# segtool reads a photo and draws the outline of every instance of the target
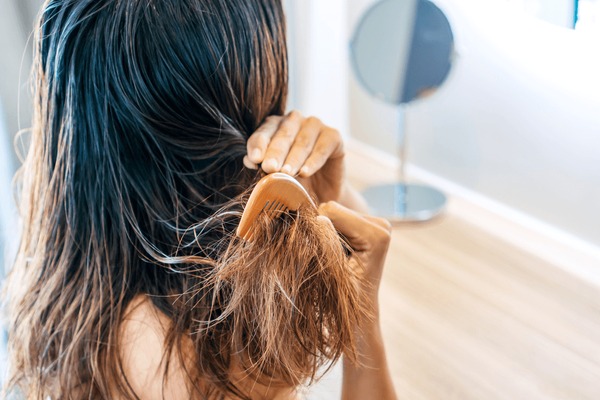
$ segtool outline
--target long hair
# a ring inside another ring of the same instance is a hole
[[[242,167],[248,137],[270,115],[284,113],[287,90],[287,56],[283,10],[279,0],[46,0],[38,23],[33,81],[36,107],[30,147],[20,174],[20,208],[23,226],[20,248],[8,284],[11,383],[32,398],[109,398],[115,391],[125,398],[137,398],[121,371],[118,331],[126,308],[136,295],[147,294],[155,306],[173,321],[167,335],[166,351],[180,353],[181,337],[190,337],[195,348],[194,367],[186,371],[194,398],[250,397],[229,375],[234,363],[250,374],[294,386],[316,377],[318,367],[345,354],[354,355],[353,331],[359,315],[358,273],[349,266],[342,240],[316,224],[313,210],[300,210],[275,221],[260,220],[261,238],[249,244],[234,236],[247,195],[261,174]]]

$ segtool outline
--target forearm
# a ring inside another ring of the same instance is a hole
[[[365,399],[392,400],[397,398],[395,392],[391,378],[380,328],[379,321],[377,320],[371,322],[368,327],[361,332],[358,344],[358,362],[354,363],[347,359],[343,360],[343,377],[342,400]]]

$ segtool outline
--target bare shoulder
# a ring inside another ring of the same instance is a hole
[[[169,360],[169,371],[166,382],[163,378],[167,360],[165,356],[165,338],[170,325],[169,318],[156,309],[148,297],[140,295],[133,300],[128,307],[123,318],[120,329],[119,348],[124,373],[129,383],[140,398],[151,400],[153,399],[188,398],[187,387],[184,372],[175,356]]]
[[[191,397],[184,371],[178,358],[174,355],[169,361],[169,370],[166,381],[163,379],[166,360],[164,343],[171,321],[155,307],[147,296],[138,296],[129,304],[122,321],[120,331],[120,354],[126,378],[138,397],[145,400],[180,399],[187,399]],[[273,385],[264,386],[252,378],[248,378],[244,372],[233,367],[231,373],[235,382],[242,388],[252,392],[252,399],[286,400],[297,399],[298,394],[296,388],[284,387]],[[185,347],[191,343],[182,342]]]

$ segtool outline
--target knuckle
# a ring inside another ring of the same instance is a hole
[[[289,118],[294,119],[300,119],[302,118],[302,114],[297,110],[292,110],[288,115]]]
[[[267,149],[265,155],[265,160],[269,158],[274,158],[281,161],[284,158],[286,151],[284,146],[276,144],[271,144]]]
[[[377,218],[377,220],[380,226],[387,232],[391,235],[392,229],[393,227],[390,221],[384,218]]]
[[[327,127],[322,134],[329,139],[333,141],[337,142],[341,141],[341,133],[336,129]]]
[[[389,248],[391,240],[391,235],[375,234],[371,236],[370,237],[370,246],[374,251],[379,252],[384,252]]]
[[[294,144],[294,146],[299,148],[302,149],[306,149],[311,145],[311,141],[310,138],[309,138],[304,135],[300,135],[295,139]]]
[[[314,160],[316,160],[328,157],[330,153],[329,149],[326,147],[318,147],[320,148],[316,148],[313,150],[311,158]]]
[[[265,134],[266,135],[259,135],[256,139],[257,147],[263,148],[264,149],[268,148],[269,145],[271,141],[271,137]]]
[[[308,125],[322,125],[322,123],[320,119],[316,117],[312,116],[310,116],[306,118],[305,123]]]
[[[364,216],[370,223],[372,227],[375,234],[379,234],[384,235],[391,236],[393,226],[390,221],[384,218],[372,216]]]
[[[255,140],[259,140],[264,137],[267,138],[271,137],[270,132],[271,132],[275,131],[271,128],[265,127],[266,126],[261,126],[261,127],[252,134],[251,134],[249,138]]]
[[[377,247],[384,247],[388,246],[391,240],[392,232],[392,224],[387,220],[383,218],[376,217],[370,216],[364,216],[365,220],[369,222],[364,226],[368,228],[368,235],[367,235],[370,239],[372,244]]]
[[[274,138],[274,140],[281,140],[288,141],[292,139],[293,139],[294,135],[293,131],[287,127],[281,127],[277,132]]]
[[[249,137],[247,141],[247,147],[249,148],[253,148],[259,146],[261,141],[260,138],[260,133],[256,133]]]
[[[379,227],[374,235],[376,237],[378,242],[383,245],[388,245],[391,240],[391,230],[387,230],[383,228]]]
[[[326,202],[321,204],[319,208],[320,208],[320,210],[326,214],[330,214],[331,212],[335,210],[336,205],[334,201],[328,201]]]

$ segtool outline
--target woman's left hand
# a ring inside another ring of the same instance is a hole
[[[247,168],[258,169],[259,165],[267,173],[281,172],[298,177],[299,181],[317,196],[319,202],[339,201],[344,187],[344,147],[341,135],[337,130],[323,124],[318,118],[312,117],[304,118],[298,111],[293,111],[285,116],[270,116],[249,138],[247,144],[248,155],[243,160]]]

